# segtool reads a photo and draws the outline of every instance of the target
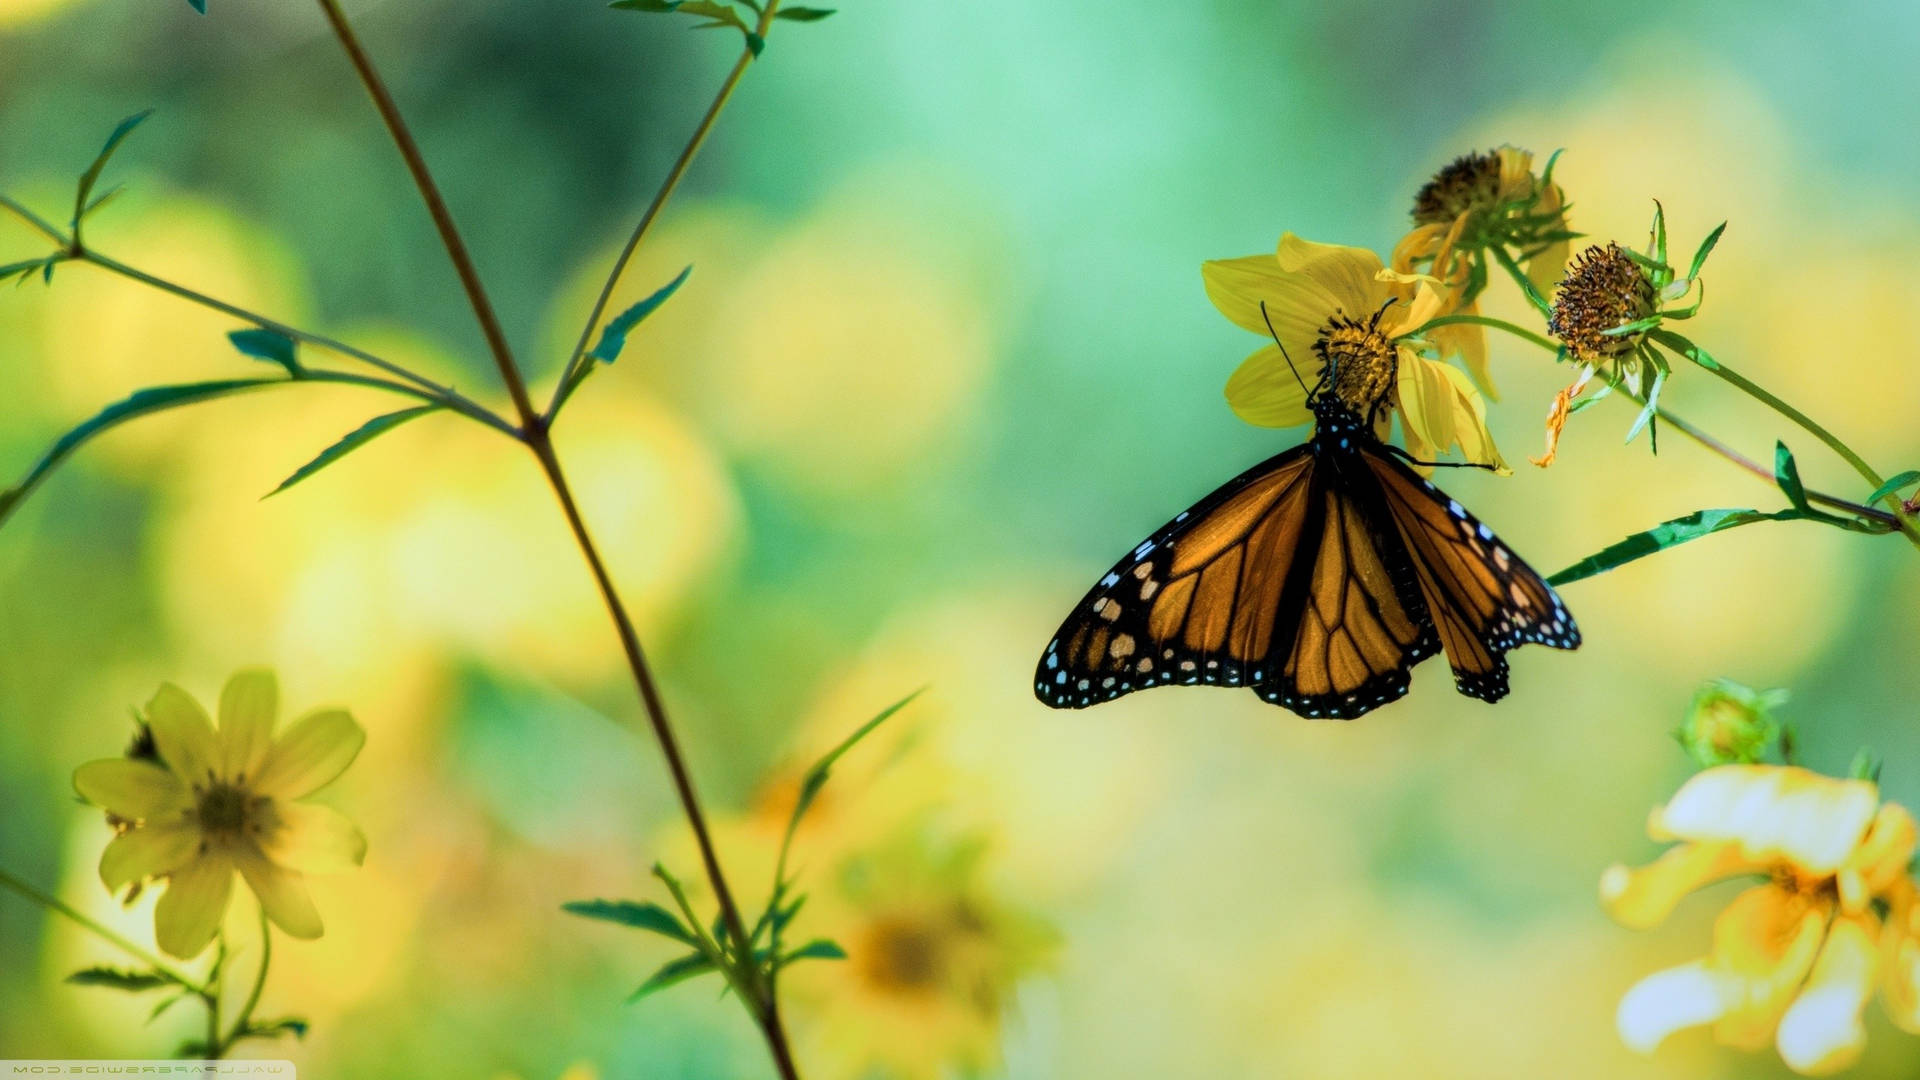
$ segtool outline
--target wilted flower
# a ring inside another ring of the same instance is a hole
[[[1396,246],[1391,261],[1396,273],[1427,273],[1445,285],[1454,304],[1447,314],[1477,315],[1477,301],[1488,280],[1488,254],[1497,249],[1502,259],[1518,258],[1536,293],[1546,294],[1566,263],[1571,234],[1566,224],[1564,194],[1552,180],[1552,161],[1541,176],[1533,174],[1531,152],[1504,146],[1489,152],[1463,154],[1436,173],[1416,194],[1412,211],[1414,227]],[[1457,324],[1435,328],[1429,335],[1444,359],[1457,356],[1484,390],[1493,395],[1484,328],[1474,324]]]
[[[1598,374],[1605,376],[1605,386],[1592,400],[1621,386],[1643,403],[1643,409],[1629,431],[1628,442],[1651,423],[1671,365],[1662,347],[1712,365],[1694,343],[1664,327],[1666,321],[1691,319],[1701,307],[1704,287],[1697,276],[1725,228],[1725,223],[1713,230],[1699,246],[1684,277],[1667,262],[1667,236],[1663,209],[1657,205],[1646,253],[1641,253],[1612,242],[1583,249],[1553,295],[1549,316],[1549,331],[1581,369],[1574,382],[1558,394],[1548,414],[1545,454],[1531,460],[1544,468],[1554,460],[1560,435],[1579,395]],[[1659,305],[1681,300],[1693,292],[1693,304],[1663,309]]]
[[[330,708],[310,713],[274,738],[278,691],[272,671],[254,669],[237,672],[222,690],[217,731],[199,702],[173,684],[163,684],[144,710],[145,729],[131,756],[87,762],[74,772],[74,786],[83,797],[105,809],[119,833],[102,854],[99,873],[111,892],[157,879],[167,887],[156,908],[156,936],[161,949],[182,959],[198,955],[216,936],[230,899],[233,874],[238,871],[273,922],[293,937],[317,938],[323,930],[302,875],[342,870],[361,864],[367,844],[359,829],[336,810],[299,801],[334,780],[349,766],[365,741],[364,732],[346,711]]]
[[[1360,415],[1373,418],[1382,439],[1388,434],[1392,409],[1398,406],[1409,453],[1428,459],[1457,444],[1468,461],[1506,468],[1485,425],[1485,403],[1462,371],[1419,354],[1413,332],[1446,310],[1449,299],[1430,277],[1387,272],[1376,255],[1364,249],[1308,242],[1289,232],[1282,237],[1277,254],[1210,261],[1202,266],[1208,296],[1229,320],[1271,341],[1246,359],[1227,382],[1226,397],[1241,419],[1260,426],[1285,427],[1312,422],[1306,395],[1331,362],[1333,374],[1329,389]]]
[[[1634,871],[1616,864],[1601,877],[1601,900],[1611,916],[1627,927],[1643,928],[1658,924],[1693,889],[1727,878],[1759,874],[1767,879],[1739,894],[1717,919],[1708,957],[1649,976],[1627,992],[1618,1009],[1617,1024],[1622,1039],[1635,1050],[1650,1052],[1675,1030],[1709,1023],[1722,1044],[1755,1050],[1772,1040],[1785,1063],[1802,1074],[1821,1075],[1843,1068],[1858,1057],[1866,1041],[1860,1015],[1877,984],[1892,1018],[1910,1030],[1920,1031],[1920,950],[1908,866],[1917,842],[1914,817],[1901,805],[1881,802],[1873,782],[1828,778],[1794,766],[1729,765],[1705,770],[1689,780],[1649,822],[1652,837],[1681,841],[1653,863]]]

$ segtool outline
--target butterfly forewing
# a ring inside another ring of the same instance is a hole
[[[1528,642],[1571,650],[1581,643],[1578,628],[1554,589],[1461,505],[1388,454],[1369,447],[1362,454],[1380,485],[1389,516],[1411,556],[1423,599],[1463,694],[1497,702],[1508,690],[1508,667],[1503,653]]]
[[[1313,492],[1314,457],[1300,446],[1248,470],[1163,527],[1105,574],[1071,614],[1043,654],[1036,676],[1036,694],[1055,707],[1084,708],[1154,684],[1241,684],[1253,681],[1252,672],[1265,669],[1269,654],[1291,640],[1275,641],[1276,621]]]

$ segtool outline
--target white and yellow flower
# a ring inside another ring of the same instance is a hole
[[[271,670],[253,669],[236,673],[221,692],[218,729],[195,699],[173,684],[163,684],[145,708],[144,721],[152,739],[149,753],[137,742],[134,756],[92,761],[75,770],[74,785],[83,797],[106,810],[119,833],[102,854],[99,874],[111,892],[158,880],[167,888],[156,907],[156,936],[161,949],[183,959],[198,955],[218,934],[237,870],[274,924],[295,938],[319,938],[323,924],[304,883],[304,874],[338,872],[361,864],[367,845],[360,829],[335,809],[299,801],[336,779],[354,760],[365,741],[364,731],[346,711],[325,708],[308,714],[274,737],[279,688]]]
[[[1648,976],[1626,993],[1616,1014],[1619,1033],[1630,1048],[1649,1053],[1678,1029],[1711,1024],[1717,1041],[1751,1051],[1773,1042],[1786,1065],[1804,1075],[1826,1075],[1852,1064],[1865,1047],[1862,1011],[1878,985],[1892,1018],[1910,1031],[1920,1029],[1920,942],[1908,869],[1916,844],[1916,820],[1901,805],[1882,802],[1872,781],[1831,779],[1794,766],[1724,765],[1693,776],[1649,821],[1653,838],[1681,841],[1653,863],[1634,871],[1617,864],[1601,877],[1601,900],[1611,916],[1628,927],[1645,928],[1661,922],[1688,892],[1712,882],[1752,874],[1768,878],[1737,896],[1715,921],[1712,949],[1705,958]]]
[[[1457,445],[1468,461],[1507,470],[1485,425],[1485,403],[1462,371],[1421,354],[1422,341],[1411,333],[1450,308],[1449,293],[1432,277],[1387,271],[1376,254],[1363,249],[1309,242],[1287,232],[1275,254],[1205,262],[1203,276],[1210,299],[1228,319],[1270,341],[1246,359],[1227,382],[1226,397],[1240,418],[1258,426],[1287,427],[1312,422],[1306,397],[1330,362],[1334,371],[1328,388],[1357,413],[1373,419],[1382,438],[1386,438],[1392,408],[1398,408],[1409,453],[1426,460]]]

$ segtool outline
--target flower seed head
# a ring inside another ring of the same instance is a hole
[[[1386,397],[1394,385],[1398,363],[1398,348],[1379,327],[1379,312],[1363,322],[1338,313],[1326,323],[1314,345],[1314,350],[1329,373],[1331,389],[1349,408],[1362,417],[1369,416],[1376,405]]]
[[[1656,291],[1646,274],[1616,243],[1591,246],[1580,253],[1554,296],[1549,331],[1567,345],[1576,360],[1594,363],[1632,353],[1644,336],[1644,332],[1614,335],[1605,332],[1644,318],[1655,311]]]
[[[1414,225],[1450,224],[1463,214],[1492,211],[1499,203],[1502,181],[1502,165],[1498,154],[1471,152],[1457,158],[1437,172],[1416,194],[1412,214]]]

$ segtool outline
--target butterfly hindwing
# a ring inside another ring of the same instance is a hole
[[[1412,665],[1440,649],[1406,550],[1385,516],[1385,509],[1370,478],[1343,462],[1325,467],[1312,529],[1319,537],[1313,558],[1297,562],[1282,623],[1292,641],[1283,663],[1253,674],[1259,696],[1308,717],[1354,718],[1404,695],[1410,686]]]
[[[1462,693],[1489,701],[1498,701],[1508,692],[1508,666],[1503,654],[1525,642],[1572,650],[1581,643],[1577,625],[1554,590],[1463,506],[1384,451],[1369,447],[1361,453],[1379,484],[1387,513],[1412,559],[1421,594]]]
[[[1147,686],[1173,684],[1244,685],[1263,669],[1270,653],[1291,643],[1275,640],[1275,630],[1289,568],[1295,564],[1314,485],[1315,458],[1304,445],[1278,455],[1240,475],[1161,528],[1112,568],[1076,606],[1042,656],[1035,678],[1036,696],[1054,707],[1075,708],[1096,704]]]

